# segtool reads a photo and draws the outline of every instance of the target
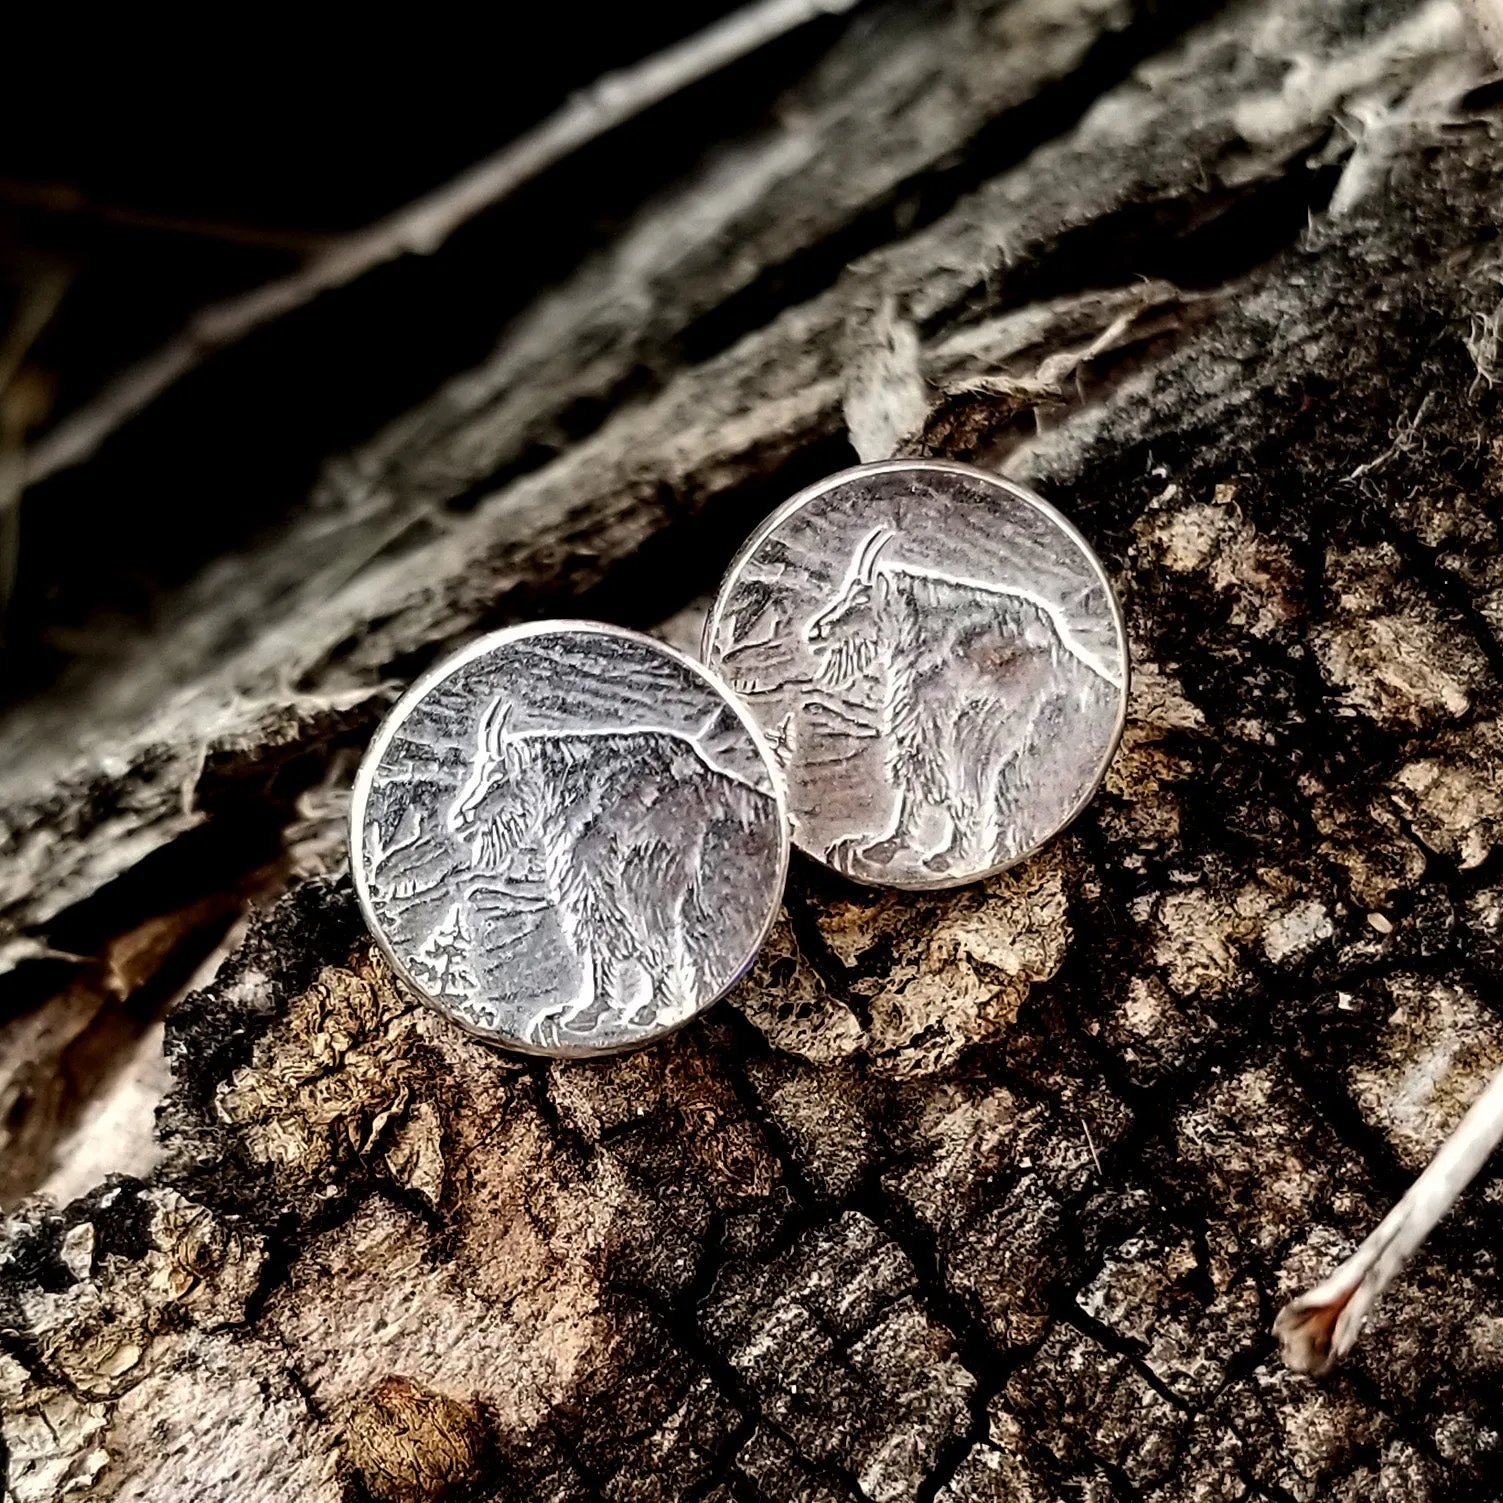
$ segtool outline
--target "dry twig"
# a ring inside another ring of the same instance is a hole
[[[717,23],[631,67],[605,75],[536,127],[451,181],[363,230],[336,239],[296,272],[206,308],[168,343],[117,377],[91,401],[53,429],[30,451],[25,478],[30,485],[89,458],[112,433],[209,356],[330,291],[345,286],[381,265],[410,254],[433,254],[463,223],[500,202],[526,182],[628,120],[816,18],[851,10],[858,0],[757,0]]]
[[[33,371],[25,366],[27,355],[55,314],[69,282],[68,273],[59,266],[49,266],[31,277],[22,290],[18,307],[10,327],[0,339],[0,642],[3,638],[19,568],[20,526],[19,498],[24,487],[24,441],[27,430],[44,415],[51,394]]]
[[[328,233],[270,229],[218,220],[191,218],[93,199],[71,185],[59,183],[36,183],[0,178],[0,205],[9,210],[32,211],[55,217],[76,218],[118,228],[209,241],[299,256],[311,256],[325,249],[335,237]]]
[[[1459,1197],[1503,1138],[1503,1073],[1499,1071],[1427,1167],[1385,1219],[1348,1260],[1324,1281],[1284,1306],[1273,1325],[1286,1363],[1296,1371],[1318,1376],[1327,1372],[1353,1347],[1372,1306]]]

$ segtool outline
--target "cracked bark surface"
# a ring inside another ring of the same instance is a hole
[[[176,659],[88,701],[97,751],[55,704],[15,712],[6,908],[16,949],[48,940],[53,916],[282,765],[360,737],[402,680],[475,627],[567,607],[650,623],[691,600],[757,514],[851,451],[925,450],[1004,466],[1064,505],[1100,551],[1122,590],[1138,665],[1127,737],[1105,788],[1079,824],[1035,860],[979,888],[925,897],[863,891],[798,865],[782,921],[752,975],[701,1023],[660,1047],[597,1067],[509,1060],[460,1035],[393,987],[337,874],[302,879],[167,1024],[174,1078],[153,1173],[12,1218],[0,1263],[0,1433],[9,1503],[51,1498],[1007,1500],[1494,1499],[1503,1485],[1498,1181],[1484,1178],[1385,1302],[1351,1365],[1318,1386],[1282,1370],[1267,1332],[1278,1304],[1356,1245],[1503,1060],[1503,563],[1503,432],[1499,425],[1499,98],[1451,6],[1244,4],[1209,17],[1020,3],[880,11],[852,26],[791,123],[711,164],[503,337],[495,357],[330,470],[283,543],[185,591]],[[857,128],[875,107],[912,134]]]

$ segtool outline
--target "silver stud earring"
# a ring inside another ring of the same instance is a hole
[[[502,631],[471,644],[420,679],[388,716],[362,763],[352,799],[351,866],[363,914],[393,967],[412,990],[465,1029],[513,1049],[559,1056],[593,1056],[646,1044],[684,1024],[728,989],[749,968],[779,909],[789,853],[788,821],[780,773],[751,716],[702,666],[654,639],[611,626],[547,621]]]
[[[728,571],[706,623],[702,656],[738,693],[764,730],[787,779],[793,841],[802,851],[863,882],[926,890],[973,882],[1021,861],[1074,819],[1098,787],[1123,730],[1129,664],[1122,614],[1100,561],[1076,529],[1053,507],[1021,486],[962,464],[899,460],[861,466],[824,480],[783,504],[748,540]]]

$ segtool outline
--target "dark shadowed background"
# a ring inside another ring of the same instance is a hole
[[[314,15],[289,7],[181,18],[43,6],[10,17],[0,99],[0,324],[30,347],[7,386],[8,422],[34,442],[96,394],[107,379],[157,347],[204,305],[283,274],[334,236],[377,219],[447,180],[559,107],[571,92],[704,26],[733,6],[701,3],[451,6],[388,14]],[[763,121],[786,85],[830,42],[836,18],[804,28],[612,132],[459,231],[436,256],[394,263],[212,360],[109,442],[92,463],[33,487],[27,495],[2,668],[10,696],[46,683],[73,658],[110,654],[119,631],[149,618],[156,598],[216,554],[257,534],[312,483],[319,459],[361,438],[488,352],[509,314],[568,271],[656,187],[672,180],[712,142]]]

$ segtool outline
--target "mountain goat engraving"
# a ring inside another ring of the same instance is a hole
[[[548,1031],[579,1025],[575,1033],[589,1034],[607,1021],[625,1029],[682,1022],[726,976],[710,977],[716,953],[736,953],[734,930],[751,919],[717,900],[710,876],[764,834],[776,808],[770,795],[710,762],[696,738],[659,728],[509,732],[510,707],[495,703],[482,716],[470,772],[446,812],[448,831],[469,850],[475,881],[503,876],[520,852],[535,852],[540,861],[546,895],[578,964],[579,986],[575,995],[547,1004],[535,1014],[525,1037],[546,1043]]]
[[[823,689],[845,698],[864,676],[881,679],[880,723],[886,775],[895,796],[895,812],[888,830],[839,842],[828,854],[835,865],[883,868],[913,852],[932,849],[922,867],[935,876],[993,865],[998,850],[1031,843],[1019,828],[1030,772],[1049,736],[1066,728],[1066,705],[1106,706],[1118,693],[1113,670],[1075,640],[1054,605],[1026,591],[962,579],[887,557],[894,532],[881,526],[865,536],[855,554],[837,598],[808,621],[804,629]]]

